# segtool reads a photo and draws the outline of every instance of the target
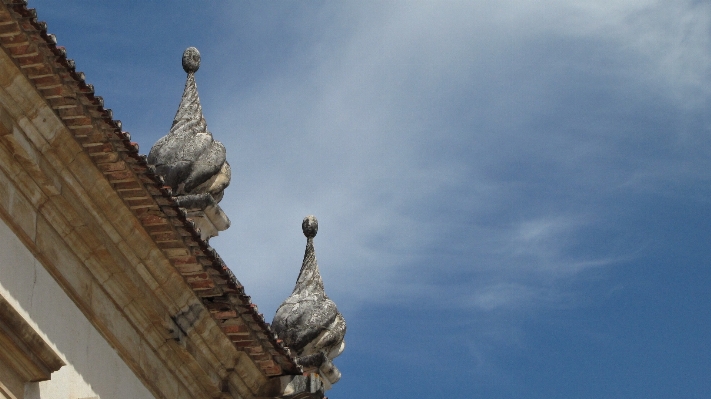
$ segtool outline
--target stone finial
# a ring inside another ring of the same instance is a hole
[[[274,331],[297,355],[297,362],[308,372],[315,372],[321,375],[327,388],[340,379],[341,374],[331,361],[342,353],[345,345],[344,340],[346,329],[345,321],[335,304],[325,293],[316,258],[313,241],[318,229],[318,221],[313,215],[305,217],[302,223],[302,230],[307,239],[306,249],[300,273],[291,296],[284,301],[277,311],[272,324]]]
[[[302,223],[302,230],[304,234],[307,238],[314,238],[318,231],[318,220],[312,215],[308,215],[310,216],[305,217]]]
[[[195,73],[199,69],[200,63],[200,54],[196,47],[188,47],[184,52],[182,58],[182,64],[183,68],[186,73]]]
[[[200,66],[200,54],[196,48],[190,47],[182,55],[182,66],[188,75],[183,94],[169,133],[158,140],[151,149],[147,159],[149,164],[155,166],[156,173],[162,176],[166,184],[170,186],[178,204],[187,210],[189,217],[193,218],[200,229],[202,238],[207,239],[226,229],[230,223],[228,218],[217,204],[223,197],[225,188],[229,185],[231,178],[231,168],[226,159],[226,151],[223,144],[213,139],[212,135],[207,129],[207,124],[203,115],[194,74]]]

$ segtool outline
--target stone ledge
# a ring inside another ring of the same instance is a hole
[[[62,360],[44,341],[11,305],[0,295],[0,366],[13,373],[18,379],[12,384],[8,384],[7,389],[17,397],[24,397],[24,383],[49,380],[52,373],[60,369],[65,364]]]

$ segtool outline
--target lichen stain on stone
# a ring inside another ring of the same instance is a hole
[[[173,324],[176,328],[169,330],[173,339],[179,342],[183,342],[183,337],[187,336],[188,332],[192,329],[194,325],[200,318],[203,310],[203,306],[199,304],[193,304],[183,311],[182,311],[171,317]]]

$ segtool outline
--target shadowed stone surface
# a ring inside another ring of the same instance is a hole
[[[343,351],[346,323],[333,301],[327,297],[316,259],[313,241],[318,229],[318,222],[314,216],[307,216],[302,223],[302,229],[307,239],[307,243],[302,267],[293,292],[282,304],[277,311],[272,324],[273,329],[288,346],[297,353],[297,361],[306,371],[318,372],[328,383],[328,387],[340,379],[340,373],[331,361]]]

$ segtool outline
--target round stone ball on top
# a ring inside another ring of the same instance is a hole
[[[200,63],[200,54],[196,47],[188,47],[184,52],[182,58],[182,64],[183,68],[186,73],[195,73],[199,69]]]
[[[311,238],[315,237],[318,231],[318,222],[315,216],[309,215],[303,219],[302,225],[302,229],[303,233],[307,238]]]

